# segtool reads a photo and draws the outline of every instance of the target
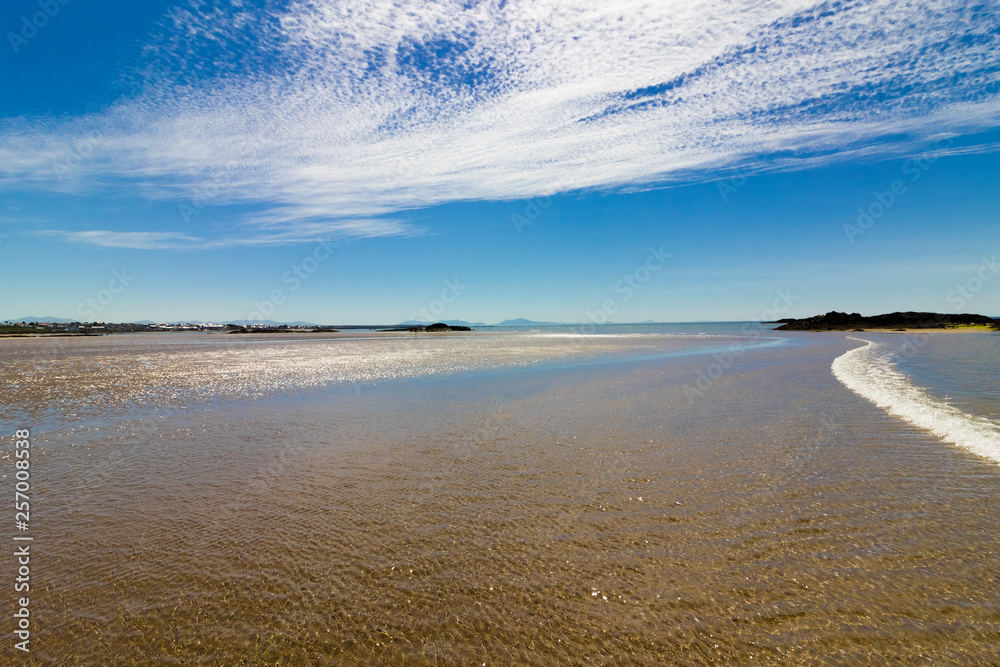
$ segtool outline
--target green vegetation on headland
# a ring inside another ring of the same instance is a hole
[[[49,333],[45,328],[35,325],[28,325],[26,326],[0,326],[0,335],[15,335],[38,334]]]
[[[986,316],[974,314],[947,314],[906,311],[865,317],[857,313],[849,314],[832,310],[826,314],[802,319],[787,318],[776,321],[782,325],[775,330],[790,331],[857,331],[867,329],[972,329],[992,331],[1000,330],[1000,321]]]
[[[29,323],[31,324],[0,325],[0,337],[37,336],[59,336],[102,335],[108,332],[103,326],[98,329],[76,323],[72,326],[62,324],[58,325],[53,325],[46,323]]]

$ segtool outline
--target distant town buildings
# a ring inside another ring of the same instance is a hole
[[[26,321],[12,322],[8,321],[0,324],[1,332],[9,335],[26,334],[94,334],[148,332],[243,331],[328,331],[325,327],[290,325],[192,323],[161,323],[157,324],[143,323],[77,322],[60,322]]]

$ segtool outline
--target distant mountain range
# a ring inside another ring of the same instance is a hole
[[[79,320],[68,319],[48,316],[26,316],[19,318],[4,320],[11,322],[41,322],[64,323],[71,323]]]
[[[534,326],[560,325],[566,323],[552,322],[546,322],[529,320],[524,318],[518,318],[514,319],[507,319],[493,326],[515,327]]]

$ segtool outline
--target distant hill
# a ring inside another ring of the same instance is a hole
[[[523,318],[517,318],[515,319],[511,319],[505,320],[492,326],[518,327],[527,326],[536,326],[559,325],[564,323],[534,321]]]
[[[69,323],[76,322],[79,320],[61,318],[49,316],[26,316],[24,317],[12,319],[4,321],[17,322],[41,322],[64,323]]]

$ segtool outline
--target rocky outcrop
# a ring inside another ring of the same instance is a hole
[[[470,327],[454,325],[449,325],[439,322],[428,326],[424,329],[428,332],[440,332],[463,331],[472,331]]]
[[[862,316],[858,313],[848,313],[832,311],[825,314],[803,319],[786,318],[776,321],[782,325],[775,330],[798,331],[844,331],[871,328],[876,329],[942,329],[973,325],[998,327],[998,321],[986,316],[973,314],[947,314],[906,311],[867,317]]]
[[[448,325],[441,322],[425,326],[413,326],[379,330],[383,332],[422,332],[435,333],[459,331],[472,331],[471,327],[456,325]]]

